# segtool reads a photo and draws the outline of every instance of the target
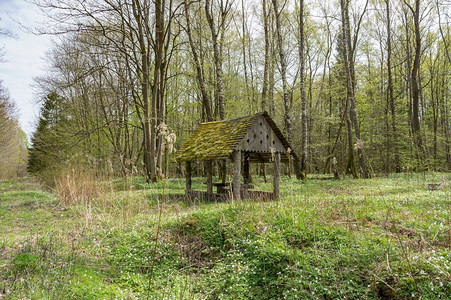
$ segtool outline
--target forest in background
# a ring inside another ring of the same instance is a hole
[[[27,172],[28,150],[27,151],[28,143],[26,135],[20,127],[18,121],[18,111],[15,102],[11,97],[8,90],[4,85],[0,77],[0,180],[17,178],[26,176]],[[0,36],[13,37],[12,33],[6,29],[0,27]],[[2,47],[0,47],[0,63],[5,62],[5,54]]]
[[[41,105],[41,113],[30,151],[29,170],[43,176],[76,164],[120,176],[143,174],[152,182],[164,176],[166,136],[161,131],[167,128],[177,136],[176,150],[201,122],[234,118],[266,110],[284,133],[300,158],[292,165],[301,178],[310,173],[331,173],[335,167],[340,173],[366,178],[375,173],[436,170],[447,171],[451,170],[450,109],[451,49],[450,0],[358,0],[322,1],[284,0],[216,0],[194,1],[166,0],[31,0],[50,20],[40,28],[36,28],[37,33],[55,35],[53,46],[47,57],[49,69],[35,81]],[[177,163],[169,164],[171,176],[181,175],[183,171]]]
[[[27,172],[27,161],[28,153],[27,148],[28,144],[26,135],[19,126],[17,118],[17,109],[15,104],[11,98],[7,89],[3,85],[0,79],[0,151],[1,155],[0,164],[0,179],[9,179],[26,176]]]

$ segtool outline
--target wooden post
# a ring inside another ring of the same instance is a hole
[[[257,156],[260,163],[260,168],[259,175],[262,176],[263,176],[264,180],[265,184],[266,182],[267,184],[266,171],[265,163],[261,156],[257,153]]]
[[[185,166],[186,185],[185,190],[185,195],[188,196],[190,195],[192,187],[192,182],[191,175],[192,177],[191,163],[190,161],[186,161]]]
[[[234,175],[232,184],[233,194],[233,198],[236,200],[240,200],[240,193],[241,185],[240,187],[241,167],[241,151],[239,150],[235,150],[233,154],[234,170]]]
[[[279,190],[280,184],[280,170],[281,158],[281,154],[278,152],[275,153],[274,168],[273,187],[273,198],[274,200],[278,200],[280,197],[280,188]]]
[[[248,197],[248,191],[250,182],[250,162],[249,164],[250,153],[246,151],[244,154],[243,173],[243,183],[244,181],[243,190],[243,196],[246,200]]]
[[[244,156],[243,173],[243,181],[245,185],[251,184],[250,183],[250,165],[249,160],[250,154],[249,152],[245,152]]]
[[[226,183],[227,169],[227,163],[226,159],[223,159],[221,162],[221,173],[220,171],[221,175],[221,181],[224,185]]]
[[[207,193],[209,196],[213,194],[212,174],[213,173],[212,166],[212,161],[210,160],[205,162],[206,164],[207,182]]]

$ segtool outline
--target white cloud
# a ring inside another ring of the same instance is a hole
[[[39,111],[39,106],[36,102],[31,85],[33,84],[33,78],[43,73],[45,68],[45,63],[43,59],[45,52],[50,48],[50,38],[47,36],[38,36],[26,33],[20,28],[19,22],[27,27],[33,27],[38,25],[43,19],[34,6],[22,0],[0,0],[0,27],[7,29],[17,36],[17,39],[5,37],[0,37],[0,45],[4,45],[6,63],[0,63],[0,77],[3,81],[4,86],[8,88],[12,97],[17,104],[20,111],[20,115],[19,119],[20,125],[29,137],[33,131]]]

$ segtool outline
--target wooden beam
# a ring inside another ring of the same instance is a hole
[[[244,156],[243,171],[243,178],[244,184],[248,184],[251,182],[250,177],[250,163],[249,158],[250,160],[250,154],[249,152],[245,152]]]
[[[227,171],[227,163],[226,159],[223,159],[220,163],[221,173],[220,171],[221,175],[221,181],[224,185],[226,183]]]
[[[280,170],[281,160],[281,156],[280,152],[276,152],[275,155],[274,164],[274,168],[273,187],[273,196],[274,200],[278,200],[280,197]]]
[[[192,189],[192,178],[191,180],[192,175],[191,162],[189,161],[188,160],[185,164],[185,171],[186,183],[185,192],[186,196],[187,194],[188,196]]]
[[[234,171],[234,175],[232,184],[233,194],[233,198],[236,200],[240,200],[240,192],[241,184],[240,186],[241,168],[241,151],[236,149],[233,153]]]
[[[243,171],[243,180],[244,184],[243,187],[243,195],[244,199],[247,199],[248,197],[248,192],[249,184],[251,183],[250,170],[250,160],[249,162],[250,156],[250,152],[246,151],[244,154]]]
[[[207,194],[211,195],[212,193],[213,195],[213,185],[212,176],[213,172],[212,167],[212,161],[210,160],[205,162],[206,164],[207,182]]]

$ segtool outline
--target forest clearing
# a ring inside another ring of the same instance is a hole
[[[448,299],[451,292],[451,254],[450,249],[451,177],[449,173],[426,173],[422,174],[400,174],[366,180],[358,179],[327,180],[313,179],[301,183],[294,178],[281,177],[281,200],[260,202],[248,200],[220,202],[186,200],[183,195],[185,186],[184,179],[170,179],[158,184],[147,184],[144,177],[135,177],[124,180],[111,180],[91,189],[97,189],[98,197],[86,197],[87,192],[66,191],[78,196],[69,201],[42,190],[33,178],[0,182],[0,295],[5,299],[73,298],[78,299],[260,299],[410,299]],[[257,188],[270,191],[273,186],[255,175],[254,181]],[[193,188],[205,189],[205,179],[194,177]],[[431,182],[441,184],[441,189],[430,191],[426,185]],[[73,182],[90,180],[72,173]]]
[[[0,299],[434,299],[451,299],[451,0],[5,0],[0,0]]]

